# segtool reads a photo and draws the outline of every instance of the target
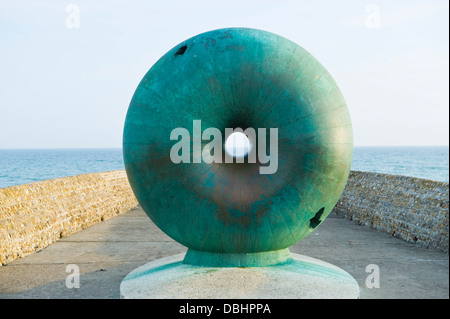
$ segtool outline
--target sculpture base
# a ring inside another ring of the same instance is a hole
[[[278,250],[252,253],[216,253],[204,251],[200,251],[189,249],[188,250],[184,258],[183,263],[191,265],[195,265],[205,267],[249,267],[272,266],[288,263],[292,261],[292,257],[288,248]]]
[[[331,264],[302,255],[292,254],[292,260],[276,266],[250,267],[209,267],[186,264],[183,261],[185,254],[177,255],[156,260],[137,268],[126,276],[120,284],[120,297],[124,299],[245,299],[295,299],[299,298],[320,299],[336,299],[340,298],[351,299],[359,298],[359,287],[355,279],[343,270]]]

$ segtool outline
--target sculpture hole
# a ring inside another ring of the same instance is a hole
[[[314,229],[319,225],[321,221],[320,219],[324,211],[324,207],[322,207],[315,215],[314,217],[310,219],[310,228]]]
[[[235,132],[231,134],[230,134],[228,138],[226,139],[225,144],[225,150],[229,155],[234,157],[237,158],[242,158],[246,156],[250,151],[252,149],[252,145],[249,140],[247,136],[244,133],[240,132]]]
[[[174,55],[175,56],[183,55],[185,52],[187,48],[187,45],[184,45],[178,49]]]

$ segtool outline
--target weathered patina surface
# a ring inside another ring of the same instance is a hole
[[[330,74],[311,54],[293,42],[270,32],[244,28],[231,28],[211,31],[198,35],[179,44],[157,61],[140,82],[130,104],[125,123],[123,141],[124,161],[129,181],[140,204],[155,224],[171,237],[189,248],[186,262],[219,265],[223,259],[225,265],[254,266],[281,263],[289,260],[286,254],[287,248],[311,233],[330,213],[343,191],[350,171],[353,148],[351,121],[343,95]],[[168,155],[175,141],[170,140],[171,131],[178,127],[187,128],[193,137],[192,124],[194,120],[202,120],[202,129],[212,127],[220,129],[223,135],[225,128],[278,128],[278,170],[273,174],[259,174],[260,163],[173,163]]]

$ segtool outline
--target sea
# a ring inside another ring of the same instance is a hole
[[[90,173],[124,169],[122,148],[115,149],[0,149],[0,188],[61,177]],[[402,147],[355,147],[352,162],[352,170],[384,173],[398,175],[412,176],[436,181],[449,182],[449,146],[404,146]]]

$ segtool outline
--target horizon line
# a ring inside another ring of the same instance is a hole
[[[83,150],[114,149],[123,149],[123,147],[23,147],[5,148],[1,148],[0,146],[0,150]],[[427,145],[420,144],[416,145],[355,145],[352,147],[450,147],[450,145]]]

